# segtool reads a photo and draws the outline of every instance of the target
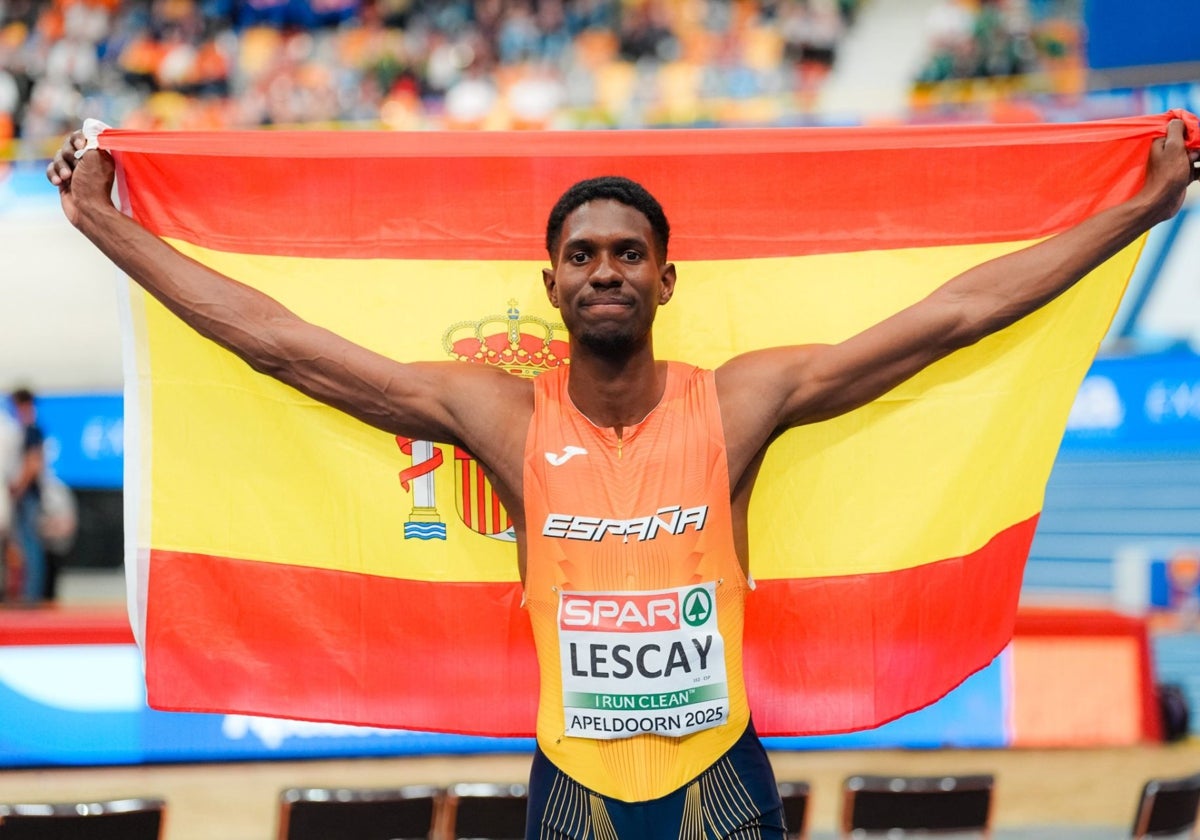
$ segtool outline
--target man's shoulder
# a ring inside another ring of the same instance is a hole
[[[443,368],[445,386],[448,393],[453,393],[452,403],[455,416],[467,424],[462,432],[469,438],[475,438],[485,430],[494,437],[498,418],[505,418],[503,426],[520,425],[520,417],[533,412],[535,379],[498,366],[475,363],[449,363],[449,367]]]

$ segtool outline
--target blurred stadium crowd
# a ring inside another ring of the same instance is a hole
[[[0,0],[0,142],[19,138],[32,156],[89,115],[123,127],[196,129],[352,122],[391,128],[550,128],[797,123],[811,113],[815,92],[837,58],[838,48],[864,0],[129,0]],[[920,80],[1018,74],[1069,48],[1071,22],[1066,37],[1047,35],[1045,6],[1062,7],[1062,0],[944,0],[929,20],[930,59]]]
[[[940,4],[931,13],[927,22],[930,56],[916,81],[920,83],[933,83],[956,79],[1017,76],[1046,70],[1057,64],[1078,59],[1081,38],[1082,0],[1051,2],[1047,0],[1029,3],[982,2],[975,5],[950,0]]]

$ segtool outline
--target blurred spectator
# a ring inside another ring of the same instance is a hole
[[[9,482],[8,488],[13,507],[13,538],[19,554],[19,565],[9,572],[15,572],[19,583],[15,594],[18,601],[31,604],[43,601],[47,575],[46,557],[40,530],[42,506],[41,479],[45,467],[44,434],[36,422],[36,408],[33,394],[28,389],[20,388],[12,392],[11,399],[21,435],[20,456]]]
[[[43,601],[52,602],[56,600],[59,574],[75,544],[78,528],[78,508],[74,492],[48,467],[41,477],[41,498],[42,506],[39,529],[46,561],[46,571],[43,578],[41,595]]]
[[[15,477],[21,458],[22,435],[19,426],[5,411],[0,411],[0,477],[3,481],[5,492],[0,492],[0,602],[16,595],[16,586],[22,561],[13,536],[14,506],[7,488],[11,479]],[[10,582],[13,587],[10,593]]]
[[[789,108],[803,110],[830,64],[859,0],[320,0],[54,0],[50,2],[0,1],[0,140],[6,131],[43,152],[85,116],[97,116],[114,125],[141,128],[233,128],[351,121],[374,127],[567,127],[777,119]]]

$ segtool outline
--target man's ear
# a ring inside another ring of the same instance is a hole
[[[544,286],[550,303],[556,310],[559,306],[557,292],[557,286],[555,276],[555,268],[553,267],[542,269],[543,279]]]
[[[674,292],[676,281],[676,270],[673,263],[668,263],[664,266],[661,278],[659,301],[660,305],[666,304],[671,298]]]

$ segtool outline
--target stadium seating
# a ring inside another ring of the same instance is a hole
[[[790,840],[803,840],[807,837],[808,815],[808,807],[810,795],[810,784],[805,781],[779,781],[778,787],[783,805],[783,812],[785,824],[787,828],[787,835]]]
[[[395,788],[290,788],[280,792],[277,840],[425,840],[431,836],[444,798],[443,789],[426,785],[414,785]]]
[[[124,0],[0,4],[0,144],[17,137],[34,153],[46,155],[79,120],[77,101],[86,95],[89,113],[124,128],[211,129],[340,122],[378,128],[529,128],[707,124],[714,120],[750,124],[795,118],[798,100],[808,101],[827,73],[861,0],[779,4],[773,0],[710,4],[707,15],[690,13],[696,4],[662,3],[653,15],[620,0],[538,2],[536,16],[522,3],[426,0],[374,3],[301,0],[264,3],[195,2],[149,3]],[[471,65],[446,64],[445,57],[470,50]],[[279,93],[266,98],[256,93],[274,80]]]
[[[0,837],[4,840],[158,840],[162,835],[166,804],[164,800],[156,798],[132,798],[119,800],[42,803],[0,804]]]
[[[925,834],[952,833],[956,836],[991,837],[991,809],[994,778],[991,774],[970,775],[917,776],[855,775],[846,779],[843,786],[842,836],[846,838],[862,838],[878,835],[894,838],[911,831]]]
[[[1200,804],[1200,773],[1186,777],[1167,779],[1150,779],[1143,786],[1136,809],[1131,835],[1134,839],[1169,836],[1182,836],[1193,837]]]
[[[459,783],[450,786],[446,794],[440,835],[446,839],[486,838],[490,840],[520,840],[525,837],[527,802],[527,787],[522,784],[505,785],[501,784]]]

